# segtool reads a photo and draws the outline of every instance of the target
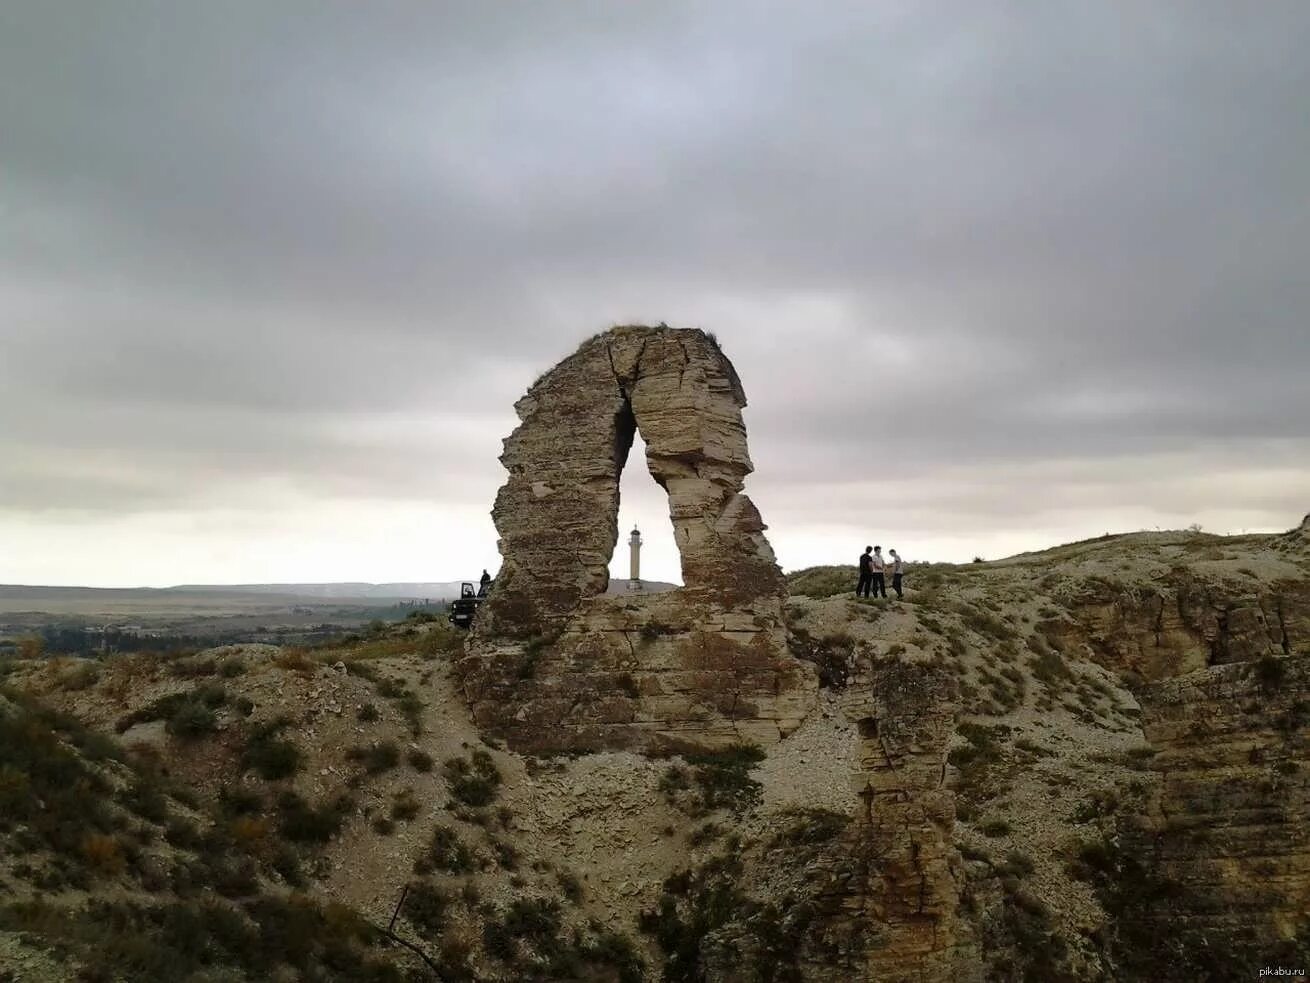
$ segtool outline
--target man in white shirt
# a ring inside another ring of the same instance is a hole
[[[890,549],[889,553],[891,561],[892,573],[892,586],[899,599],[903,598],[902,584],[903,570],[903,563],[902,559],[895,549]]]
[[[872,596],[876,597],[881,596],[887,598],[885,579],[885,561],[882,555],[880,546],[875,546],[872,561],[873,578],[872,585]]]

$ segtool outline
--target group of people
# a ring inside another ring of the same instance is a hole
[[[889,567],[892,575],[892,587],[898,598],[902,598],[903,561],[895,549],[889,549],[889,558],[884,559],[880,546],[867,546],[865,551],[859,558],[859,577],[856,589],[856,596],[869,597],[872,591],[872,596],[887,597],[886,582],[886,574]]]

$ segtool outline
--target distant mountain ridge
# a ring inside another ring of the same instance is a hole
[[[333,601],[364,600],[448,600],[459,596],[462,581],[442,582],[396,582],[376,584],[365,582],[231,584],[185,584],[159,588],[147,587],[101,587],[0,584],[0,598],[41,600],[55,597],[92,599],[138,595],[254,595],[259,597]],[[643,593],[656,593],[676,589],[677,585],[658,581],[643,581]],[[627,593],[627,579],[612,578],[608,594]]]
[[[444,582],[398,582],[377,584],[361,582],[261,584],[213,585],[179,585],[162,590],[176,592],[211,592],[289,595],[332,599],[347,598],[388,598],[403,599],[426,598],[451,598],[459,595],[461,581]]]
[[[304,583],[216,585],[194,584],[159,588],[145,587],[98,587],[0,584],[0,597],[8,599],[66,597],[102,598],[134,596],[187,595],[251,595],[271,598],[278,597],[308,600],[379,600],[448,599],[458,596],[461,581],[443,582],[370,584],[366,583]]]

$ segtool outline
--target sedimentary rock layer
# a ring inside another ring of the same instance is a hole
[[[955,817],[954,795],[945,786],[947,758],[958,709],[958,693],[953,675],[939,668],[890,661],[864,670],[843,694],[842,711],[856,723],[860,737],[859,769],[853,778],[864,808],[852,828],[851,852],[858,862],[859,875],[844,884],[844,905],[853,919],[878,928],[867,939],[864,979],[902,983],[930,979],[979,980],[978,958],[957,911],[963,877],[952,835]]]
[[[1170,903],[1162,908],[1162,935],[1169,938],[1182,932],[1239,945],[1254,939],[1268,956],[1280,940],[1310,935],[1310,654],[1215,667],[1149,686],[1140,694],[1145,735],[1157,752],[1154,766],[1162,775],[1158,820],[1153,831],[1153,851],[1159,878],[1170,886]]]
[[[1044,624],[1045,633],[1063,646],[1084,646],[1089,656],[1107,668],[1146,682],[1189,673],[1208,666],[1243,662],[1269,655],[1288,655],[1310,642],[1310,591],[1305,580],[1243,583],[1236,580],[1217,581],[1201,579],[1183,569],[1163,577],[1152,588],[1127,588],[1109,581],[1088,580],[1070,604],[1067,618]]]

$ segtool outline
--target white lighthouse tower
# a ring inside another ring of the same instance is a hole
[[[629,538],[630,552],[630,577],[627,590],[634,592],[638,592],[642,590],[640,575],[640,551],[642,542],[638,527],[634,527]]]

